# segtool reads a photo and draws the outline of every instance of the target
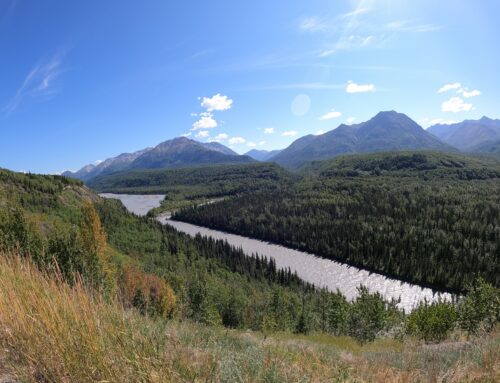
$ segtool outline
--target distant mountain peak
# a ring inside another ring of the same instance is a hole
[[[467,120],[457,123],[449,125],[433,125],[427,130],[446,143],[463,151],[482,151],[481,148],[486,147],[499,141],[500,139],[500,120],[494,120],[485,116],[478,120]]]
[[[381,111],[368,121],[353,125],[340,124],[337,128],[318,136],[304,137],[298,139],[272,159],[283,166],[296,167],[308,161],[330,158],[343,154],[406,150],[454,150],[426,131],[418,124],[405,114],[392,111]]]
[[[204,143],[196,141],[186,137],[177,137],[160,143],[153,148],[148,148],[132,153],[123,153],[115,157],[110,158],[96,165],[87,165],[76,172],[64,172],[63,175],[76,178],[87,181],[98,176],[114,173],[121,171],[133,169],[151,169],[181,167],[216,164],[241,163],[245,163],[254,161],[249,157],[239,155],[230,149],[219,143],[215,142]]]
[[[281,152],[281,150],[271,150],[273,151],[263,150],[253,149],[244,154],[258,161],[268,161]]]
[[[402,115],[407,116],[394,110],[390,110],[388,111],[381,111],[376,114],[373,118],[376,118],[381,116],[385,117],[386,116],[393,116]]]

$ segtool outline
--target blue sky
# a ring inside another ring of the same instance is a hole
[[[496,0],[472,1],[459,0],[295,1],[134,1],[0,0],[0,166],[14,170],[50,173],[77,169],[86,164],[122,153],[138,150],[184,134],[203,141],[216,139],[242,153],[252,148],[271,149],[284,147],[300,136],[333,129],[342,123],[356,123],[368,119],[381,110],[396,110],[407,114],[425,127],[433,122],[452,121],[488,116],[499,119],[500,2]]]

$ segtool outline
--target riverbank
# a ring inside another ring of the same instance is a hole
[[[408,312],[424,300],[431,302],[439,300],[451,300],[452,296],[448,293],[436,293],[431,289],[422,287],[404,282],[334,261],[315,256],[315,255],[254,239],[210,229],[178,221],[173,221],[167,216],[161,216],[157,219],[163,224],[167,224],[182,232],[192,236],[199,234],[226,241],[233,246],[242,248],[247,255],[257,254],[275,260],[278,268],[290,270],[297,273],[300,278],[319,287],[325,287],[331,291],[338,290],[350,300],[356,298],[358,294],[357,288],[361,285],[365,286],[372,292],[379,292],[386,299],[400,299],[398,307]],[[129,211],[139,215],[146,215],[147,211],[160,205],[162,195],[132,195],[107,193],[100,195],[106,198],[115,198],[120,200]]]

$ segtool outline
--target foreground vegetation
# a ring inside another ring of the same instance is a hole
[[[314,163],[303,169],[301,181],[278,192],[267,190],[244,194],[205,206],[184,208],[173,217],[176,219],[286,245],[414,283],[461,293],[479,276],[495,286],[500,286],[500,162],[492,158],[479,158],[453,154],[425,152],[408,152],[345,156],[333,160]]]
[[[80,279],[69,285],[60,277],[40,272],[31,262],[3,254],[0,258],[0,378],[14,377],[27,382],[176,382],[180,381],[201,382],[211,381],[230,382],[427,382],[496,382],[500,376],[500,334],[497,330],[489,336],[434,345],[426,345],[412,341],[381,340],[365,345],[360,345],[349,338],[324,335],[295,335],[280,333],[269,336],[249,331],[244,332],[200,325],[188,322],[181,323],[145,316],[134,310],[127,310],[117,301],[106,299],[96,293],[91,294]]]

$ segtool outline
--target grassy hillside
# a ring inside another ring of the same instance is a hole
[[[185,208],[173,218],[279,243],[372,270],[412,282],[455,291],[464,291],[467,285],[479,275],[495,285],[500,287],[500,162],[492,158],[428,152],[403,152],[345,156],[333,160],[313,163],[302,169],[303,179],[292,187],[279,193],[263,191],[236,197],[206,206]]]

